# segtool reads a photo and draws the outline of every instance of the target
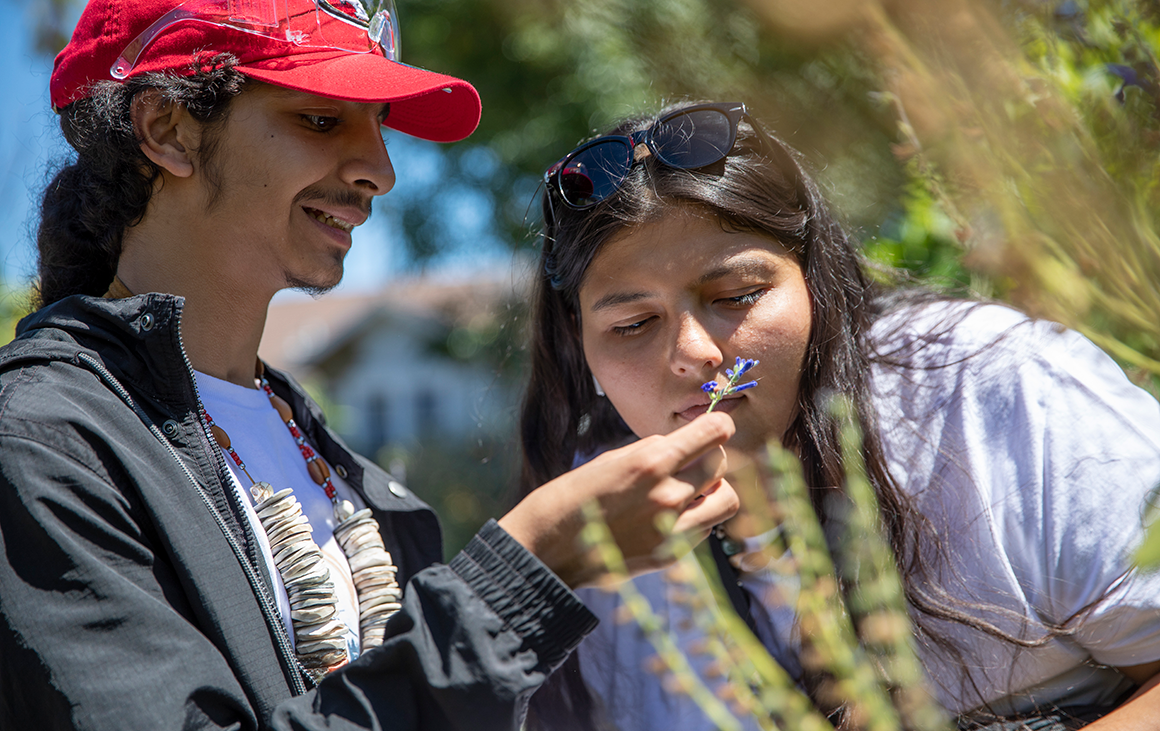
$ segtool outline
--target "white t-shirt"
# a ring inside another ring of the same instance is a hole
[[[245,387],[197,372],[196,381],[203,406],[217,425],[228,434],[232,447],[242,460],[254,481],[267,482],[277,491],[288,487],[292,489],[313,529],[312,538],[320,547],[338,596],[338,620],[348,627],[347,643],[352,661],[359,654],[359,616],[357,596],[346,557],[332,534],[336,524],[331,501],[309,475],[305,462],[291,434],[264,391]],[[279,608],[292,643],[294,639],[287,594],[274,562],[265,533],[253,508],[254,502],[250,489],[251,482],[223,449],[223,455],[233,477],[234,486],[241,496],[248,518],[260,544]],[[363,502],[333,470],[330,475],[340,497],[350,500],[357,510],[365,507]]]
[[[1160,403],[1128,381],[1119,367],[1087,339],[1048,321],[1031,321],[1011,309],[992,305],[968,310],[963,322],[945,333],[939,322],[964,311],[962,304],[892,318],[878,325],[879,333],[902,321],[906,328],[894,341],[906,346],[920,336],[931,341],[906,358],[912,369],[875,368],[873,386],[889,469],[947,545],[950,564],[938,583],[957,597],[1011,610],[1009,617],[993,613],[986,617],[1007,631],[1031,640],[1043,635],[1039,620],[1062,623],[1108,593],[1131,566],[1131,555],[1142,539],[1146,507],[1160,480]],[[1131,684],[1107,666],[1130,666],[1160,660],[1160,573],[1134,574],[1075,624],[1075,634],[1026,651],[951,622],[932,625],[939,633],[959,641],[978,692],[973,691],[961,664],[932,645],[919,650],[943,703],[952,711],[968,711],[986,700],[1000,713],[1026,712],[1049,703],[1072,705],[1113,703]]]
[[[1160,481],[1160,403],[1128,381],[1119,366],[1086,339],[1051,322],[1035,322],[1006,307],[956,304],[926,306],[882,319],[873,333],[886,341],[881,348],[914,367],[873,366],[872,391],[890,472],[945,542],[950,562],[941,570],[940,585],[956,597],[1009,609],[1010,615],[987,617],[1008,631],[1031,639],[1041,636],[1040,618],[1060,623],[1104,595],[1129,568],[1130,555],[1142,537],[1145,505]],[[956,714],[989,702],[997,713],[1030,712],[1037,706],[1111,703],[1131,685],[1109,666],[1129,666],[1160,660],[1160,573],[1133,574],[1077,624],[1075,634],[1026,650],[954,623],[933,623],[932,628],[963,646],[962,662],[929,643],[919,650],[942,704]],[[591,689],[621,729],[714,729],[688,698],[665,691],[663,677],[650,671],[655,653],[635,625],[616,623],[618,598],[598,590],[584,590],[581,597],[603,621],[579,648],[582,671]],[[697,647],[687,607],[673,600],[661,573],[636,578],[637,588],[666,613],[685,649]],[[766,645],[793,637],[784,605],[752,603],[756,624]],[[752,597],[789,593],[760,590],[764,577],[742,577]],[[963,667],[969,667],[978,692],[968,683]]]

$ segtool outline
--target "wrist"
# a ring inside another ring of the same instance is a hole
[[[584,564],[578,545],[580,525],[570,526],[575,520],[552,518],[553,512],[539,510],[537,495],[534,491],[496,522],[499,526],[539,560],[562,581],[570,587],[575,588],[587,580]]]

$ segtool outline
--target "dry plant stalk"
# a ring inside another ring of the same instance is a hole
[[[845,534],[840,554],[843,575],[858,577],[849,599],[849,607],[860,642],[874,658],[880,680],[889,691],[904,728],[930,730],[950,727],[947,716],[926,687],[925,674],[916,651],[914,629],[909,618],[905,597],[893,552],[885,539],[876,497],[867,475],[861,449],[862,435],[851,402],[836,398],[830,406],[841,429],[842,456],[846,475],[845,489],[849,510],[844,520]]]
[[[607,571],[609,583],[615,582],[615,588],[632,620],[638,624],[664,664],[673,675],[681,691],[686,693],[722,731],[741,731],[741,725],[720,699],[715,696],[693,670],[686,655],[675,643],[651,608],[646,598],[639,593],[631,582],[623,556],[614,540],[597,503],[593,501],[584,506],[585,526],[580,537],[586,547],[595,550]]]
[[[852,611],[848,610],[822,528],[812,506],[797,457],[770,441],[764,463],[733,476],[750,517],[760,526],[780,523],[788,552],[801,583],[795,606],[801,632],[803,666],[824,679],[818,693],[828,706],[842,708],[843,727],[881,731],[946,731],[950,722],[929,691],[915,650],[902,587],[890,549],[881,533],[876,501],[862,468],[860,436],[849,413],[842,412],[844,454],[848,466],[848,509],[841,518],[848,530],[839,555],[844,575],[857,577],[850,589]],[[624,562],[596,505],[587,505],[584,541],[597,552],[612,577],[607,590],[617,592],[631,620],[637,622],[674,680],[672,686],[688,695],[720,729],[739,729],[738,716],[756,719],[759,728],[828,731],[833,727],[730,607],[704,547],[694,550],[685,535],[673,535],[660,550],[680,557],[666,577],[690,610],[704,641],[694,648],[680,648],[627,575]],[[715,670],[724,678],[723,690],[715,695],[693,669],[687,651],[710,655]]]
[[[996,295],[1031,313],[1075,327],[1128,367],[1160,378],[1160,236],[1155,213],[1160,210],[1160,97],[1157,89],[1160,16],[1145,2],[1092,0],[1068,20],[1061,20],[1054,3],[995,3],[984,0],[818,0],[803,14],[794,0],[746,0],[775,32],[798,43],[845,44],[860,51],[881,78],[881,97],[893,107],[899,135],[895,150],[955,224],[968,268],[991,279]]]

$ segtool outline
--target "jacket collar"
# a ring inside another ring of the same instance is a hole
[[[83,351],[97,359],[123,384],[156,404],[171,415],[185,415],[196,409],[198,401],[190,365],[184,351],[179,330],[184,299],[173,295],[152,293],[113,300],[81,295],[65,298],[26,317],[18,324],[16,341],[6,349],[4,362],[10,363],[23,357],[40,360],[47,357],[70,361]],[[299,427],[329,462],[343,464],[349,482],[361,486],[363,468],[344,445],[337,442],[325,429],[325,418],[319,406],[288,375],[267,366],[266,374],[274,390],[290,404]]]
[[[180,321],[185,298],[167,294],[151,293],[116,300],[80,295],[71,296],[43,308],[23,319],[17,327],[18,339],[40,340],[44,339],[71,340],[102,362],[119,380],[170,409],[189,408],[196,400],[191,368],[185,355],[181,340]]]

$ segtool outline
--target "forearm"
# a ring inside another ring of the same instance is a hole
[[[1160,661],[1142,665],[1117,668],[1123,673],[1140,684],[1139,689],[1124,703],[1114,711],[1086,727],[1095,731],[1148,731],[1160,729],[1160,672]]]
[[[1160,679],[1155,678],[1127,701],[1114,711],[1084,728],[1094,731],[1153,731],[1160,728]]]

